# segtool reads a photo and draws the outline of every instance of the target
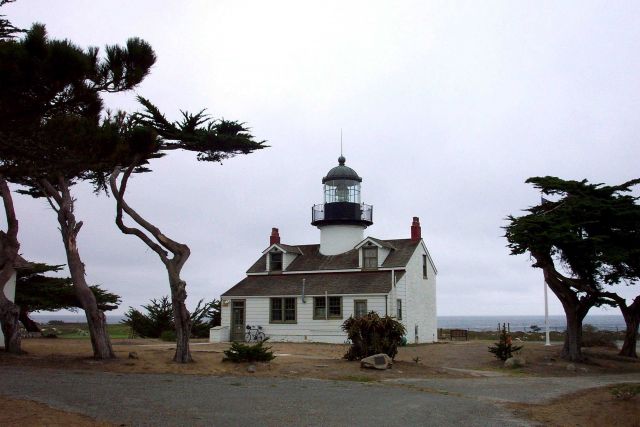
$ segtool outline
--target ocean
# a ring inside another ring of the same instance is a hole
[[[454,328],[466,329],[474,331],[488,331],[497,330],[499,324],[508,323],[511,331],[531,331],[531,326],[536,325],[544,331],[544,316],[528,315],[506,315],[502,316],[438,316],[438,327],[447,329]],[[600,330],[607,330],[612,331],[625,330],[625,323],[622,315],[587,315],[582,325],[591,325]],[[564,331],[566,328],[566,320],[564,315],[549,315],[549,327],[551,331]]]
[[[544,331],[544,316],[528,315],[496,315],[494,316],[438,316],[438,327],[447,329],[456,328],[477,331],[489,331],[496,330],[499,324],[508,323],[511,331],[529,331],[532,325],[537,325]],[[589,324],[601,330],[625,330],[624,318],[620,315],[587,315],[583,324]],[[46,323],[51,320],[56,320],[71,323],[82,323],[86,321],[84,314],[35,313],[31,317],[39,323]],[[549,317],[550,331],[563,331],[566,327],[565,317],[561,315],[553,315]],[[107,323],[112,324],[121,322],[125,316],[107,314]]]

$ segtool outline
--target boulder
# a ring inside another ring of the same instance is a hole
[[[574,372],[576,371],[576,367],[573,363],[569,363],[568,365],[567,363],[566,369],[567,371]]]
[[[252,364],[247,367],[247,372],[251,373],[255,373],[256,371],[256,366]]]
[[[368,368],[372,369],[385,370],[391,368],[393,363],[392,359],[386,354],[382,353],[374,355],[361,359],[361,368]]]
[[[525,366],[526,362],[525,358],[519,357],[514,357],[516,356],[509,358],[504,362],[504,367],[507,368],[517,368]]]

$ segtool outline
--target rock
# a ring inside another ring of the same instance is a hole
[[[249,365],[247,368],[247,372],[251,373],[255,373],[256,371],[256,366],[254,365]]]
[[[138,352],[129,352],[128,357],[130,359],[139,359],[139,357],[137,353]]]
[[[368,368],[381,370],[385,370],[391,368],[393,363],[392,359],[386,354],[382,353],[374,355],[361,359],[361,368]]]
[[[587,373],[589,371],[588,368],[584,367],[581,367],[579,368],[580,372]]]
[[[576,371],[576,367],[573,363],[569,363],[568,365],[567,363],[566,369],[567,371],[574,372]]]
[[[526,362],[524,358],[520,357],[514,357],[516,356],[509,358],[504,362],[504,367],[507,368],[517,368],[525,366]]]

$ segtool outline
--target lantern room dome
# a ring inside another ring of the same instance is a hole
[[[338,159],[339,165],[332,168],[322,180],[323,185],[326,181],[343,180],[350,180],[360,182],[362,182],[362,178],[358,176],[355,170],[345,165],[346,158],[341,155]]]

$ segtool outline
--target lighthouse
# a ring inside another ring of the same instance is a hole
[[[364,230],[372,224],[372,206],[361,202],[361,184],[363,180],[356,171],[346,165],[346,160],[341,154],[336,165],[322,178],[323,190],[323,203],[312,206],[311,225],[320,229],[320,243],[306,244],[292,244],[281,238],[279,227],[272,227],[270,234],[264,242],[269,244],[246,272],[246,277],[221,295],[221,326],[211,329],[210,342],[252,340],[252,335],[246,331],[258,325],[273,342],[315,342],[344,343],[348,337],[342,326],[346,319],[362,317],[374,311],[380,316],[391,316],[404,325],[408,343],[437,342],[436,278],[437,270],[424,242],[419,217],[414,217],[404,237],[389,240],[365,235]]]
[[[345,165],[346,159],[341,155],[338,159],[338,166],[333,167],[322,180],[324,197],[324,203],[312,206],[312,225],[317,227],[320,231],[320,246],[319,250],[322,255],[338,255],[353,249],[356,245],[364,239],[364,229],[373,224],[372,217],[373,206],[361,203],[361,186],[362,178],[351,168]]]

